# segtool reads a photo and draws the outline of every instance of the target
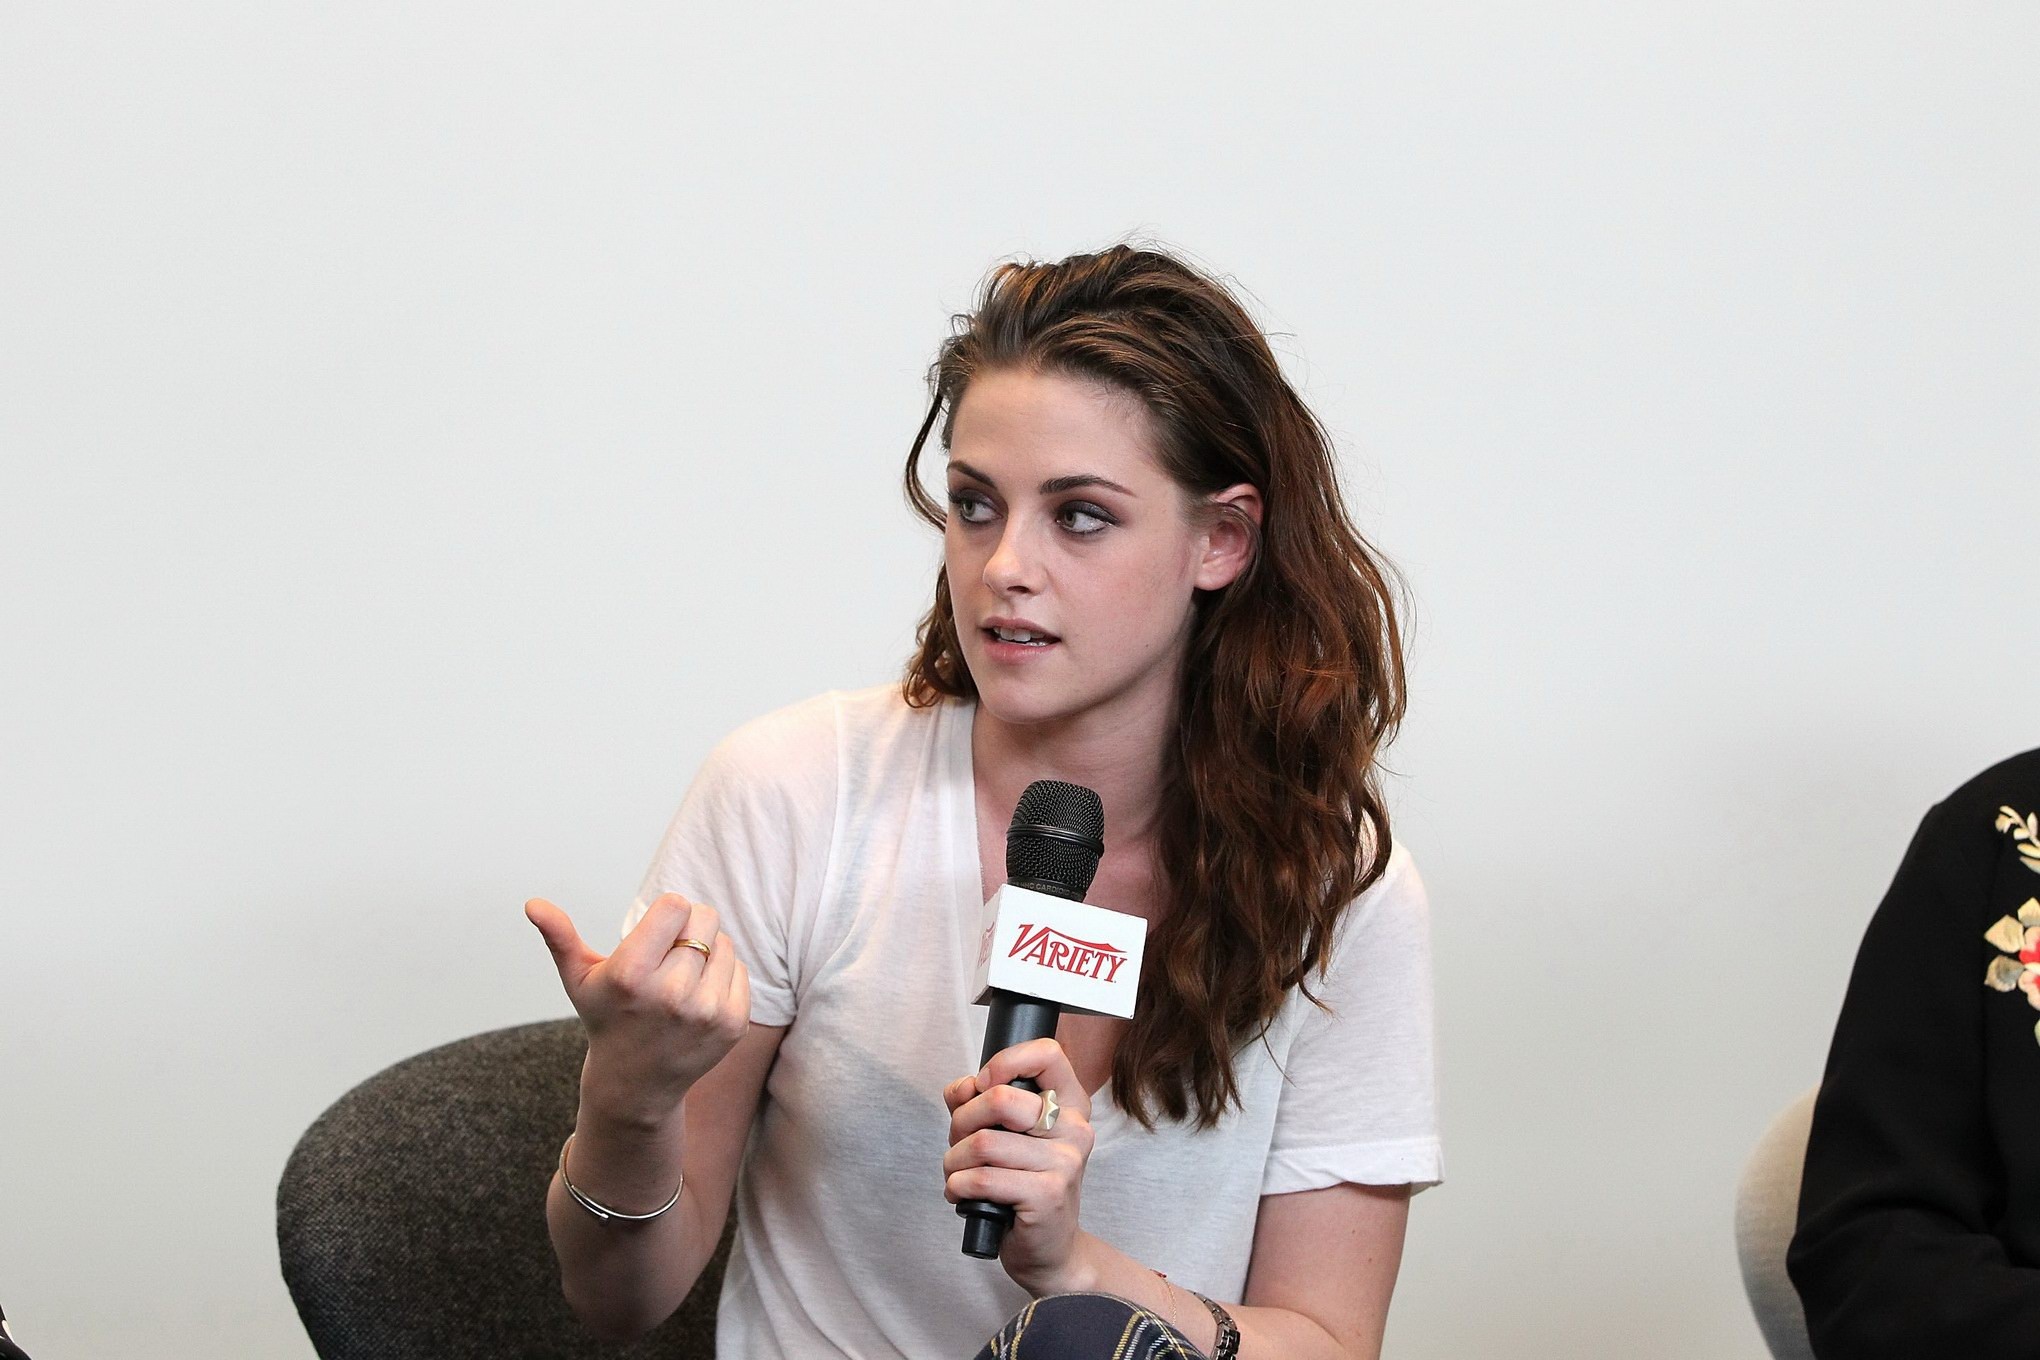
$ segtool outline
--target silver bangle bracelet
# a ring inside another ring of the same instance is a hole
[[[642,1222],[657,1218],[671,1209],[680,1197],[684,1179],[667,1202],[659,1208],[648,1213],[636,1214],[625,1213],[603,1205],[575,1187],[568,1175],[566,1167],[567,1154],[575,1135],[570,1133],[562,1147],[557,1168],[561,1182],[573,1200],[601,1221]]]

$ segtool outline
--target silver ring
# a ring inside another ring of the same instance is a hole
[[[1033,1136],[1046,1136],[1053,1130],[1061,1109],[1056,1091],[1051,1087],[1040,1092],[1042,1103],[1042,1109],[1035,1122],[1026,1132]]]

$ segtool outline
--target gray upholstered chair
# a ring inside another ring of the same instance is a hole
[[[1786,1251],[1794,1232],[1801,1177],[1816,1087],[1794,1100],[1775,1119],[1759,1139],[1745,1167],[1738,1190],[1736,1209],[1736,1243],[1745,1289],[1765,1341],[1776,1360],[1814,1360],[1801,1303],[1786,1271]]]
[[[570,1018],[479,1034],[409,1058],[368,1079],[340,1098],[303,1135],[289,1158],[278,1189],[278,1232],[282,1272],[313,1346],[324,1360],[485,1360],[662,1357],[666,1360],[711,1360],[716,1304],[734,1222],[690,1297],[659,1330],[631,1346],[600,1342],[585,1333],[564,1303],[544,1218],[544,1190],[575,1112],[585,1040],[579,1022]]]

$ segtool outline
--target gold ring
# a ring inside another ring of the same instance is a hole
[[[1042,1100],[1042,1109],[1035,1122],[1026,1132],[1034,1136],[1047,1136],[1054,1127],[1061,1108],[1056,1091],[1051,1087],[1040,1092]]]
[[[687,948],[697,950],[706,959],[711,956],[711,944],[695,938],[685,938],[678,941],[673,948]]]

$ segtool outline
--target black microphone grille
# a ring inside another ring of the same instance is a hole
[[[1006,848],[1007,880],[1079,902],[1089,888],[1103,852],[1103,816],[1101,800],[1092,789],[1058,780],[1038,780],[1029,785],[1020,796],[1009,831]]]

